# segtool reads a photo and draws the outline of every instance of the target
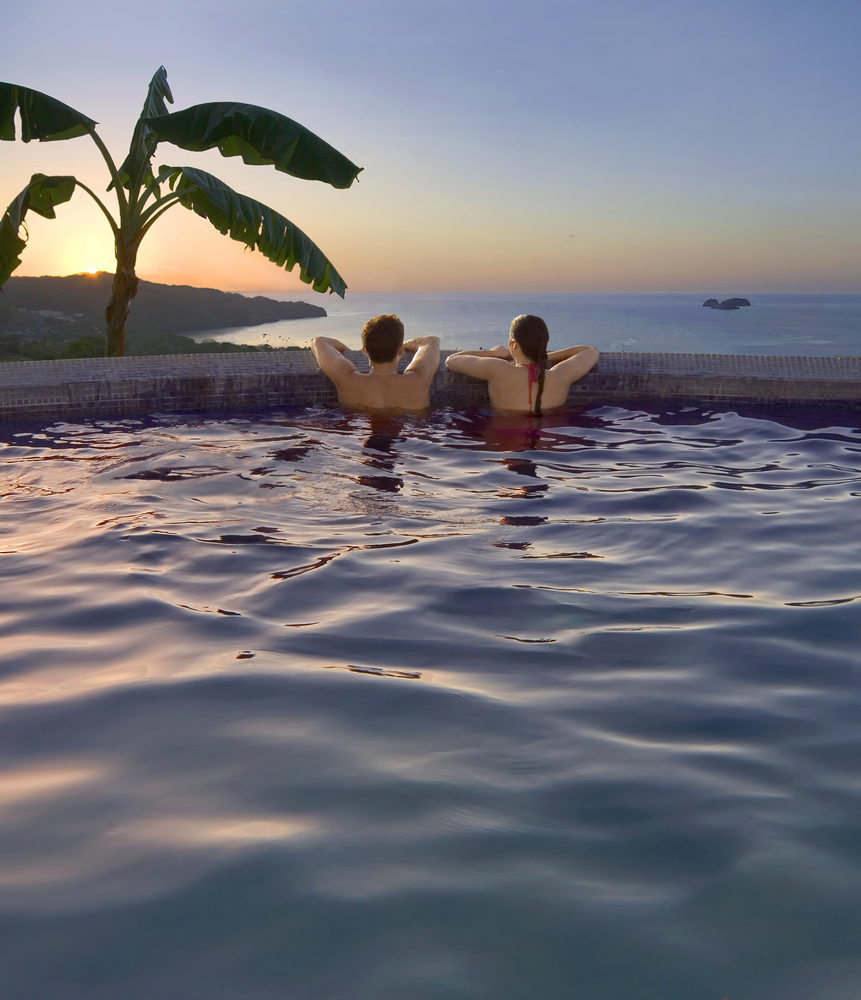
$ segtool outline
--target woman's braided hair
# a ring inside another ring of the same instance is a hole
[[[525,314],[517,317],[511,323],[510,334],[530,361],[538,366],[538,388],[534,411],[536,415],[541,415],[541,404],[547,364],[547,347],[549,339],[549,332],[545,321],[537,316]]]

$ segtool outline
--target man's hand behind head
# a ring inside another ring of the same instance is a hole
[[[408,353],[414,353],[424,346],[434,345],[438,345],[439,341],[439,337],[430,336],[426,337],[416,337],[404,342],[403,346],[403,350]]]

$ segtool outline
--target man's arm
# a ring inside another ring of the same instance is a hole
[[[404,351],[414,355],[406,369],[405,374],[409,372],[414,373],[430,382],[439,369],[439,338],[434,336],[414,338],[405,342],[403,346]]]
[[[311,339],[311,347],[319,366],[323,373],[336,383],[357,370],[354,364],[341,353],[348,349],[343,343],[335,339],[321,336]]]

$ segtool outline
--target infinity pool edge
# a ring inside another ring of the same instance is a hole
[[[338,403],[333,385],[319,370],[310,352],[291,351],[221,355],[180,355],[0,363],[0,421],[31,418],[120,417],[155,412],[238,411],[251,409]],[[861,357],[828,357],[605,352],[594,370],[570,388],[568,404],[694,403],[703,405],[771,407],[794,406],[861,410]],[[443,353],[440,370],[430,390],[432,407],[487,405],[488,397],[485,383],[445,370]],[[366,360],[360,352],[347,352],[359,368]]]

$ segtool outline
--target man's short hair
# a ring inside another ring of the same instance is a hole
[[[362,345],[371,361],[375,363],[384,363],[394,361],[404,341],[404,325],[397,315],[377,315],[366,322],[362,331]]]

